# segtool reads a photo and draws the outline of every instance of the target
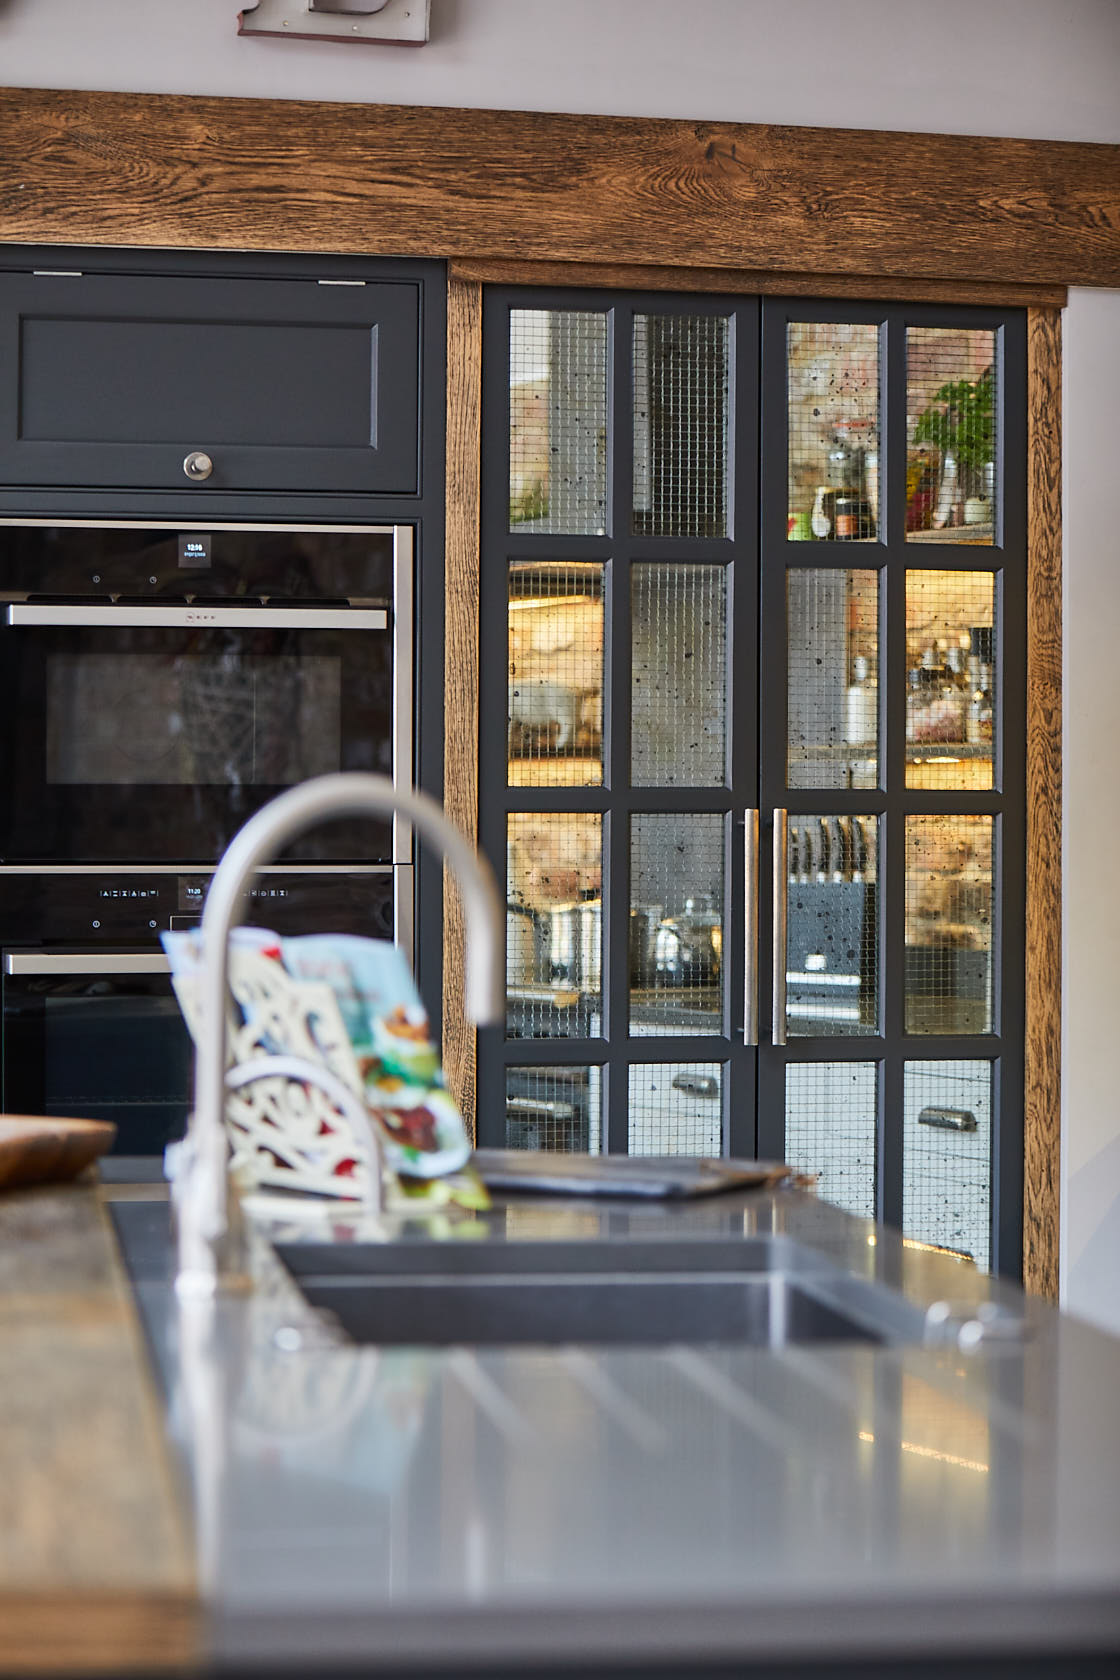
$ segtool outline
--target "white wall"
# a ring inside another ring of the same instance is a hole
[[[432,39],[419,49],[237,38],[234,0],[0,0],[0,84],[630,114],[1120,142],[1120,3],[1116,0],[640,0],[432,0]],[[1113,870],[1120,820],[1120,337],[1120,293],[1074,291],[1066,315],[1065,792],[1063,1288],[1068,1307],[1120,1331],[1120,1062],[1112,1046],[1118,1039],[1120,904]]]

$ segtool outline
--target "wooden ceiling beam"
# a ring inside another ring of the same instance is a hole
[[[1061,287],[1120,285],[1120,147],[1101,144],[599,116],[34,89],[0,89],[0,242],[319,252],[663,266]]]

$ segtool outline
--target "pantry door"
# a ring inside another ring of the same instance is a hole
[[[505,1033],[480,1033],[478,1141],[508,1147],[701,1156],[756,1153],[757,1021],[750,982],[757,929],[758,643],[757,370],[759,315],[756,299],[499,290],[487,292],[484,313],[480,843],[506,885],[508,1006]]]
[[[1024,318],[1018,313],[639,294],[491,290],[484,305],[480,841],[507,885],[507,1023],[480,1035],[478,1129],[481,1144],[597,1152],[778,1157],[816,1178],[822,1197],[987,1266],[1015,1273],[1021,1249],[1025,640]]]
[[[760,792],[772,887],[771,1004],[760,1047],[758,1148],[817,1176],[819,1194],[853,1212],[886,1220],[911,1242],[947,1248],[982,1268],[1017,1275],[1021,1253],[1025,790],[1025,321],[1021,312],[815,304],[767,298],[763,307]]]

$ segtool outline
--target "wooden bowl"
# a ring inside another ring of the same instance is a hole
[[[118,1128],[112,1123],[92,1120],[35,1116],[0,1115],[0,1189],[35,1183],[66,1181],[73,1178],[112,1146]]]

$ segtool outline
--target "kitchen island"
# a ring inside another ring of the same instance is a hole
[[[164,1187],[89,1185],[12,1194],[0,1202],[0,1237],[72,1273],[66,1290],[40,1302],[40,1323],[71,1315],[109,1263],[108,1214],[119,1232],[166,1403],[168,1480],[147,1437],[128,1498],[109,1514],[122,1536],[151,1504],[162,1540],[112,1561],[93,1541],[80,1559],[41,1544],[0,1595],[0,1634],[26,1595],[62,1607],[83,1570],[82,1602],[128,1585],[137,1606],[181,1606],[165,1666],[394,1674],[733,1673],[890,1675],[920,1658],[932,1673],[1105,1676],[1120,1660],[1120,1344],[952,1259],[837,1211],[803,1190],[747,1191],[674,1205],[514,1198],[483,1214],[373,1230],[342,1210],[254,1215],[256,1289],[209,1310],[174,1302]],[[664,1345],[358,1345],[310,1310],[271,1245],[360,1279],[436,1239],[454,1270],[536,1268],[549,1244],[569,1269],[584,1257],[663,1251],[679,1274],[703,1245],[794,1265],[808,1253],[840,1290],[887,1285],[904,1307],[891,1334],[803,1340],[771,1319],[760,1344],[684,1340]],[[37,1372],[46,1395],[77,1385],[96,1419],[110,1378],[58,1323],[53,1365]],[[35,1541],[36,1497],[74,1504],[65,1452],[53,1452],[17,1503],[6,1546],[19,1559],[18,1526]],[[25,1462],[31,1419],[15,1415],[7,1377],[0,1398],[0,1453],[8,1470]],[[914,1325],[966,1326],[989,1299],[998,1307],[988,1335],[924,1342]],[[122,1367],[111,1397],[121,1416],[144,1415],[139,1368]],[[172,1542],[177,1520],[192,1530],[200,1617],[190,1622],[190,1563]],[[159,1644],[148,1639],[107,1666],[154,1666]],[[80,1641],[33,1666],[81,1671]],[[127,1457],[121,1444],[86,1431],[91,1450]],[[9,1312],[4,1323],[4,1369],[19,1350]],[[27,1669],[17,1660],[1,1638],[0,1669]],[[47,1442],[49,1406],[33,1425]]]

